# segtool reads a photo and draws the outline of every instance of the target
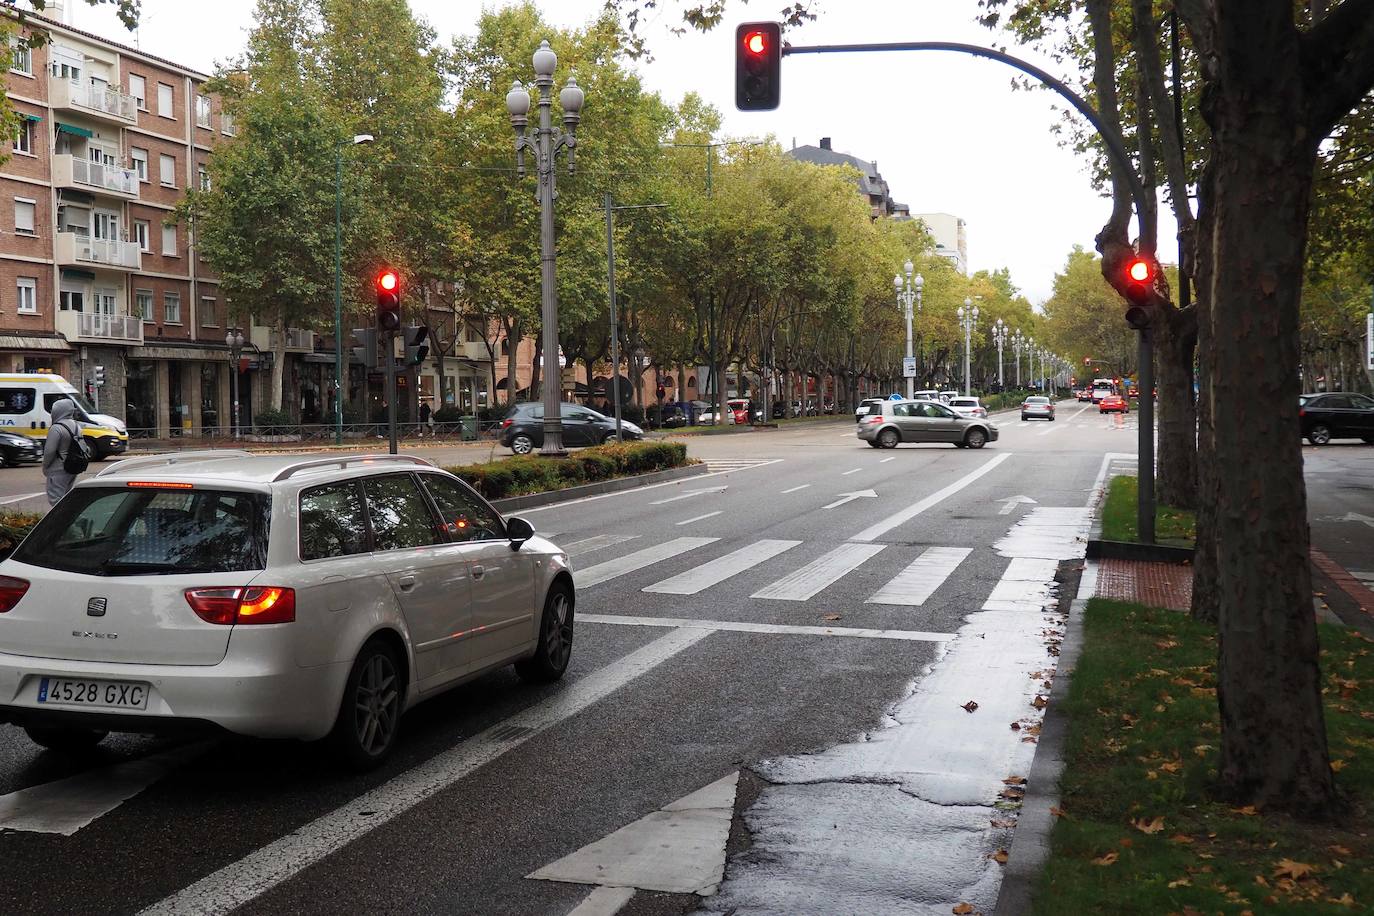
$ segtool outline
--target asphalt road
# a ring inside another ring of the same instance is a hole
[[[418,708],[406,718],[399,752],[383,769],[364,776],[342,773],[317,746],[227,739],[193,743],[124,736],[108,739],[93,759],[75,760],[39,750],[13,727],[0,726],[0,905],[6,913],[335,913],[570,914],[593,888],[526,876],[722,778],[743,770],[733,812],[746,814],[761,789],[750,768],[843,745],[893,722],[893,710],[960,652],[954,635],[968,615],[997,606],[990,596],[1047,588],[1047,583],[1010,582],[1016,554],[994,546],[1033,512],[1084,507],[1111,453],[1134,453],[1134,414],[1122,421],[1066,401],[1054,424],[1001,419],[1002,438],[979,452],[932,444],[874,451],[855,438],[849,419],[794,429],[693,439],[690,452],[709,463],[710,475],[521,513],[573,555],[579,624],[571,669],[560,684],[532,689],[503,669]],[[703,902],[693,894],[638,892],[622,914],[680,913]],[[738,862],[728,870],[724,895],[749,899]],[[0,485],[23,491],[23,469],[0,472]],[[985,870],[984,851],[959,851]],[[978,850],[997,842],[984,831],[974,838]]]

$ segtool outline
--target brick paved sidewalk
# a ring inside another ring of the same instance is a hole
[[[1096,596],[1134,602],[1186,612],[1191,606],[1193,569],[1190,565],[1115,559],[1102,559],[1098,568]]]

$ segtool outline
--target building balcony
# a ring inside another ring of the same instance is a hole
[[[59,188],[70,188],[130,201],[139,200],[140,184],[136,170],[93,162],[71,154],[61,154],[52,156],[52,173],[54,185]]]
[[[58,311],[54,327],[72,343],[143,345],[143,321],[136,316],[102,314],[85,312]]]
[[[463,341],[456,349],[454,356],[478,362],[487,362],[491,360],[491,355],[488,351],[486,344],[482,342]]]
[[[137,99],[113,89],[101,87],[89,82],[74,82],[64,79],[53,79],[49,81],[50,101],[53,108],[71,110],[105,121],[121,125],[136,125],[138,120]]]
[[[138,243],[107,239],[100,239],[71,232],[57,232],[55,238],[55,261],[60,266],[90,266],[129,270],[141,270],[141,253]]]
[[[313,352],[315,348],[315,332],[310,330],[295,328],[286,328],[285,352]],[[277,341],[277,331],[266,327],[254,325],[250,330],[249,340],[264,352],[275,352]]]

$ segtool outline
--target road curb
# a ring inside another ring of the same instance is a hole
[[[574,500],[590,496],[619,492],[648,485],[688,478],[708,473],[707,465],[702,463],[626,477],[618,478],[535,494],[492,500],[492,505],[504,514],[528,508],[537,507]]]
[[[1091,559],[1112,559],[1181,564],[1192,563],[1195,549],[1191,548],[1154,544],[1144,544],[1132,542],[1123,542],[1090,538],[1086,548],[1086,558]]]

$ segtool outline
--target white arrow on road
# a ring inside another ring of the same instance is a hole
[[[652,502],[651,505],[660,505],[684,499],[692,498],[701,495],[725,491],[729,487],[725,486],[719,486],[689,491],[663,500]]]
[[[1018,504],[1036,504],[1037,501],[1023,495],[1018,495],[1004,500],[1001,508],[998,514],[1005,515],[1012,513]]]
[[[868,490],[839,494],[841,498],[831,503],[824,505],[822,509],[831,509],[845,504],[851,501],[861,498],[876,498],[877,494],[873,489]]]
[[[1338,521],[1347,521],[1360,522],[1374,529],[1374,518],[1353,512],[1350,512],[1343,516],[1335,518]]]

